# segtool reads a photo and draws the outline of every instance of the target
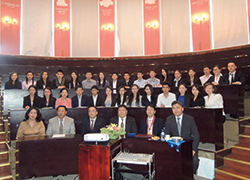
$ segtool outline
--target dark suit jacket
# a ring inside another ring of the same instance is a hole
[[[243,73],[239,71],[236,71],[235,76],[233,80],[233,82],[237,82],[238,81],[242,83],[243,84],[247,83],[246,82],[245,78]],[[229,84],[229,79],[228,81],[229,77],[229,73],[228,73],[224,75],[225,83],[225,84]]]
[[[20,81],[18,81],[18,85],[16,86],[15,87],[12,83],[9,87],[9,81],[5,83],[5,89],[22,89],[22,85]]]
[[[104,106],[103,101],[100,95],[98,95],[96,103],[96,107],[99,106]],[[94,106],[94,102],[92,96],[92,95],[88,97],[88,99],[87,103],[88,107]]]
[[[64,80],[65,78],[64,83],[59,84],[59,83],[58,79],[57,78],[53,79],[52,83],[52,87],[53,89],[57,89],[59,87],[57,85],[58,83],[60,87],[61,86],[66,86],[64,87],[68,88],[68,81],[64,76],[63,78]]]
[[[126,134],[133,133],[137,133],[137,126],[134,118],[127,116],[126,119],[126,123],[125,128]],[[114,117],[110,119],[110,123],[117,124],[118,126],[118,121],[119,119],[117,115],[116,117]]]
[[[100,133],[100,129],[104,127],[105,127],[105,121],[102,119],[98,117],[97,117],[94,125],[94,129],[92,130],[90,129],[91,123],[90,125],[90,120],[91,119],[87,118],[82,121],[81,132],[82,135],[89,133]]]
[[[198,97],[194,102],[193,97],[191,97],[190,106],[191,107],[204,107],[205,105],[205,101],[203,97]]]
[[[88,104],[88,97],[86,95],[82,94],[81,102],[81,106],[87,106]],[[76,95],[72,97],[72,108],[77,107],[78,107],[79,103],[78,105],[78,99],[77,95]]]
[[[191,97],[191,95],[186,93],[184,97],[185,107],[190,107]],[[178,94],[177,101],[179,97],[179,96]]]
[[[48,107],[56,108],[55,107],[56,98],[53,97],[51,98],[50,99],[48,106],[46,106],[46,97],[42,97],[44,98],[41,98],[41,108]]]
[[[40,80],[38,80],[36,84],[37,89],[43,89],[44,82]],[[52,90],[53,86],[52,83],[49,79],[46,85],[46,87],[50,87]]]
[[[121,85],[126,86],[132,87],[130,86],[132,86],[134,81],[131,81],[131,78],[128,82],[124,81],[126,80],[124,79],[121,84]]]
[[[23,98],[23,108],[25,108],[27,106],[41,108],[41,98],[39,96],[35,96],[33,104],[33,106],[31,106],[31,104],[30,95],[26,96]]]
[[[181,84],[183,83],[187,85],[188,81],[187,83],[187,80],[181,77],[181,78],[178,82],[177,87]],[[174,87],[175,87],[175,83],[176,83],[174,80],[174,78],[171,85]]]
[[[154,104],[152,105],[156,106],[157,100],[157,95],[154,94],[150,96],[153,96],[151,98],[151,102],[150,102],[145,94],[142,98],[142,106],[146,106],[150,104]]]
[[[210,83],[214,82],[215,75],[212,76],[203,84]],[[225,84],[226,82],[225,81],[225,77],[222,75],[220,78],[218,83],[221,84]]]
[[[156,117],[155,121],[153,125],[153,132],[152,130],[153,135],[160,136],[161,133],[164,126],[163,120],[159,118]],[[147,123],[147,119],[142,119],[140,122],[140,126],[139,133],[142,134],[147,134],[148,127]]]
[[[202,85],[201,84],[201,82],[199,78],[197,77],[195,77],[194,80],[194,84]],[[191,86],[191,82],[190,79],[188,79],[186,80],[187,84],[185,85],[190,86]]]
[[[116,86],[115,90],[116,88],[117,92],[118,94],[118,88],[123,84],[121,82],[117,80]],[[113,81],[110,81],[110,86],[112,89],[113,90],[114,90],[113,85]]]
[[[193,117],[186,114],[183,114],[182,124],[181,129],[181,136],[184,140],[185,139],[193,140],[193,150],[197,152],[198,150],[199,138],[200,140],[199,134],[195,121]],[[170,135],[171,136],[179,136],[178,129],[175,116],[174,115],[170,115],[172,116],[167,117],[165,125],[165,133]]]

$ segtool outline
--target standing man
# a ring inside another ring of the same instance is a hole
[[[200,77],[199,78],[201,82],[202,85],[204,85],[212,75],[211,75],[210,71],[211,73],[211,68],[207,65],[206,64],[203,68],[204,75]]]
[[[160,84],[160,79],[156,78],[155,75],[156,77],[156,72],[153,70],[151,70],[149,74],[150,76],[149,80],[148,78],[147,80],[147,84],[150,84],[154,87],[158,87]]]
[[[66,106],[62,105],[61,105],[57,107],[57,116],[53,118],[50,119],[49,122],[46,133],[46,135],[63,134],[75,134],[75,128],[74,119],[67,116],[66,117],[67,111],[67,110]]]
[[[76,94],[73,98],[72,96],[72,106],[73,108],[78,107],[87,106],[87,101],[88,97],[82,93],[85,91],[83,90],[82,86],[76,86],[75,89],[75,91],[77,95]]]
[[[116,124],[120,127],[125,129],[126,134],[133,133],[137,133],[137,126],[134,118],[133,118],[129,116],[127,116],[128,111],[126,106],[124,105],[119,105],[118,108],[118,116],[114,117],[110,119],[110,123]]]
[[[143,71],[139,70],[137,73],[137,77],[138,79],[134,81],[133,85],[134,84],[135,84],[139,86],[139,88],[144,88],[145,84],[146,86],[147,81],[144,79],[143,78]]]
[[[89,117],[85,119],[82,121],[81,134],[83,135],[89,133],[100,133],[100,129],[104,127],[105,127],[105,121],[102,119],[98,117],[97,118],[98,112],[96,108],[92,106],[93,107],[89,107],[88,112]]]
[[[92,73],[91,72],[87,72],[86,75],[86,79],[82,81],[82,85],[83,89],[92,89],[90,88],[94,85],[96,85],[96,81],[90,78],[92,78]]]
[[[151,104],[149,104],[146,108],[146,110],[147,118],[140,121],[140,128],[139,132],[140,134],[144,134],[160,136],[161,133],[163,128],[164,124],[162,119],[156,117],[155,115],[156,111],[154,106]]]
[[[239,71],[236,71],[237,67],[235,63],[233,62],[229,62],[228,65],[228,71],[230,71],[226,74],[225,75],[225,80],[226,84],[230,84],[237,85],[245,84],[245,80],[246,81],[243,73]]]
[[[192,151],[193,159],[193,171],[195,175],[199,165],[198,152],[198,146],[200,137],[199,134],[195,121],[193,117],[183,113],[184,110],[182,102],[178,101],[174,101],[172,104],[172,109],[173,115],[167,117],[165,125],[165,133],[166,135],[183,137],[181,138],[188,140],[193,140],[193,153]]]
[[[171,107],[171,103],[176,100],[176,95],[173,93],[169,92],[170,90],[170,86],[168,82],[163,82],[162,87],[162,89],[163,93],[159,94],[157,100],[157,105],[155,106],[160,107]]]

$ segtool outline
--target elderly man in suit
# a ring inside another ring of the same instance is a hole
[[[72,96],[72,106],[73,108],[78,107],[87,106],[88,98],[87,96],[83,94],[84,91],[82,87],[80,86],[76,86],[75,91],[77,95],[76,94],[73,98]]]
[[[156,117],[155,115],[156,111],[154,106],[153,104],[149,104],[146,108],[146,110],[147,118],[141,120],[140,123],[140,128],[139,132],[140,134],[144,134],[160,136],[161,132],[163,128],[164,124],[162,119]]]
[[[174,136],[178,136],[188,140],[193,140],[193,171],[195,175],[199,165],[198,154],[198,150],[199,138],[200,140],[199,134],[194,118],[188,115],[183,113],[184,110],[182,102],[178,101],[174,101],[173,103],[172,101],[172,107],[173,115],[167,117],[165,125],[165,131],[166,135]]]
[[[110,119],[110,123],[116,124],[120,127],[124,128],[126,133],[126,134],[133,133],[137,133],[137,126],[134,118],[133,118],[129,116],[127,116],[128,111],[126,106],[124,105],[119,105],[118,108],[118,116],[114,117]]]
[[[66,116],[67,112],[67,110],[66,106],[62,105],[61,105],[57,107],[57,115],[59,115],[55,117],[50,119],[49,122],[46,133],[46,135],[63,134],[75,134],[75,128],[74,119],[70,118],[71,117]]]
[[[100,129],[104,127],[105,127],[105,121],[99,117],[97,117],[98,113],[97,109],[95,108],[97,107],[91,106],[93,107],[89,107],[88,112],[89,117],[85,119],[82,121],[81,134],[83,135],[89,133],[100,133]]]

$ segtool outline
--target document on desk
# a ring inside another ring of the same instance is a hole
[[[54,138],[61,138],[65,137],[65,134],[55,134],[51,137]]]
[[[118,163],[127,163],[131,164],[146,165],[151,162],[152,162],[152,155],[148,154],[131,153],[120,153],[118,157],[115,158]]]

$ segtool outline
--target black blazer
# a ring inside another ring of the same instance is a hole
[[[88,104],[88,97],[86,95],[82,94],[81,102],[81,106],[87,106]],[[78,105],[78,98],[76,94],[75,96],[74,96],[70,99],[72,99],[72,108],[78,107],[79,103]]]
[[[48,106],[46,104],[46,97],[42,97],[44,98],[41,98],[41,108],[48,107],[56,108],[55,107],[56,98],[53,97],[51,98],[50,99]]]
[[[183,114],[181,129],[181,137],[184,139],[193,140],[193,149],[196,153],[198,150],[198,146],[200,138],[199,134],[195,121],[193,117],[186,114]],[[172,137],[173,136],[179,136],[177,122],[176,124],[176,119],[174,115],[170,115],[172,116],[167,117],[165,125],[165,133],[168,134]]]
[[[111,99],[112,103],[111,101],[111,106],[115,106],[117,98],[116,95],[113,94],[112,97],[112,101]],[[103,103],[105,107],[106,96],[107,98],[106,94],[103,100]]]
[[[126,123],[125,128],[126,134],[133,133],[137,133],[137,126],[134,118],[127,116],[126,119]],[[118,120],[119,120],[118,116],[116,117],[114,117],[110,119],[110,123],[117,124],[118,126]]]
[[[131,89],[131,85],[132,86],[134,81],[130,81],[132,80],[130,78],[128,82],[125,81],[127,80],[124,79],[121,84],[121,85],[125,86],[129,86]],[[118,86],[118,88],[119,88],[119,87]]]
[[[239,71],[236,71],[235,76],[233,80],[233,82],[237,82],[238,81],[242,83],[243,84],[247,83],[246,82],[246,80],[243,73]],[[229,79],[228,81],[229,77],[229,73],[227,73],[224,75],[225,83],[225,84],[229,84]]]
[[[181,84],[183,83],[187,85],[188,81],[187,83],[187,80],[181,77],[181,78],[178,82],[177,87]],[[176,83],[173,78],[172,82],[172,86],[175,87],[175,83]]]
[[[94,129],[92,131],[90,128],[91,125],[90,120],[91,119],[87,118],[82,121],[81,132],[82,135],[89,133],[100,133],[100,129],[104,127],[105,127],[105,121],[102,119],[98,117],[97,117],[94,125]]]
[[[162,85],[165,81],[166,82],[170,84],[168,85],[172,86],[172,83],[173,79],[169,76],[171,75],[169,75],[166,80],[166,81],[163,80],[165,79],[161,78],[161,83]]]
[[[222,77],[221,75],[218,83],[221,85],[222,84],[226,84],[225,79],[225,78],[222,74]],[[215,75],[212,76],[203,84],[210,83],[214,82],[215,76]],[[228,81],[228,83],[229,83],[229,82]]]
[[[9,81],[5,83],[5,89],[22,89],[22,85],[20,81],[18,81],[18,86],[14,86],[12,83],[10,87],[9,85]]]
[[[81,82],[79,81],[80,80],[76,81],[76,83],[74,87],[73,82],[71,79],[68,83],[68,86],[66,86],[70,89],[75,89],[75,87],[80,86],[82,86]]]
[[[113,87],[113,81],[110,81],[110,87],[112,88],[112,92],[114,89],[116,89],[116,90],[118,94],[118,88],[123,84],[121,82],[117,80],[116,87],[117,88],[114,88]]]
[[[44,81],[38,80],[36,84],[37,89],[45,89],[43,88],[44,82]],[[50,80],[48,80],[46,86],[46,87],[50,87],[52,89],[53,88],[52,83]]]
[[[203,97],[198,97],[194,102],[193,97],[191,97],[190,103],[190,107],[204,107],[205,105],[205,101]]]
[[[41,108],[41,98],[39,96],[35,96],[34,99],[33,106],[31,106],[31,104],[30,95],[26,96],[23,98],[23,108],[25,108],[27,106]]]
[[[160,136],[161,133],[164,126],[163,120],[159,118],[156,117],[155,121],[153,125],[153,132],[152,130],[153,135]],[[142,119],[140,122],[140,126],[139,133],[142,134],[147,134],[148,127],[147,123],[147,119]]]
[[[54,80],[53,78],[52,87],[53,89],[57,89],[58,88],[57,83],[59,84],[59,82],[57,78],[55,78]],[[68,81],[64,76],[63,79],[65,79],[63,84],[62,82],[59,86],[66,86],[64,87],[68,88]]]
[[[201,84],[201,82],[199,78],[195,76],[194,80],[194,84],[202,85]],[[190,86],[191,86],[191,80],[189,79],[186,80],[187,84],[185,85]]]
[[[98,94],[96,103],[96,107],[99,106],[104,106],[103,101],[100,95]],[[88,97],[87,106],[89,107],[94,106],[94,103],[92,95]]]
[[[150,104],[153,104],[155,107],[157,102],[157,98],[158,96],[154,94],[152,95],[151,96],[151,102],[149,101],[146,95],[142,96],[142,106],[146,106]]]
[[[184,97],[185,107],[190,107],[191,97],[191,95],[186,93]],[[180,95],[181,94],[178,94],[177,99],[178,101],[178,99]]]

